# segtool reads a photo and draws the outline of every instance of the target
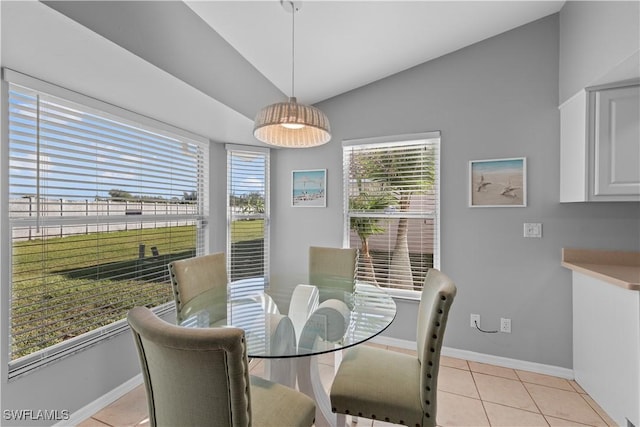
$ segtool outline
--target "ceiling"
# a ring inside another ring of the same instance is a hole
[[[291,94],[291,15],[282,8],[278,0],[248,1],[105,1],[23,1],[9,2],[0,0],[2,11],[3,64],[15,70],[30,70],[34,77],[151,117],[216,141],[261,145],[252,135],[253,119],[260,108]],[[488,2],[484,1],[336,1],[308,0],[296,16],[295,94],[301,103],[314,104],[559,11],[565,2],[525,1]]]
[[[559,11],[565,1],[317,1],[295,2],[301,6],[295,17],[295,78],[294,93],[299,102],[313,104],[367,84]],[[292,96],[292,14],[282,7],[279,0],[247,1],[207,1],[197,0],[184,2],[260,72],[287,96]]]

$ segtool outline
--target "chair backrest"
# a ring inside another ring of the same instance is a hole
[[[173,261],[168,265],[176,306],[177,321],[180,322],[190,314],[184,312],[184,306],[195,297],[205,292],[209,292],[209,298],[215,298],[226,304],[228,279],[227,274],[225,254],[221,252],[213,254]]]
[[[437,383],[440,355],[444,334],[450,308],[456,295],[457,289],[452,280],[443,273],[436,269],[430,269],[425,279],[418,311],[417,332],[417,353],[421,366],[420,389],[421,403],[425,414],[432,414],[430,422],[426,420],[425,425],[435,425]]]
[[[146,390],[151,426],[247,426],[251,424],[251,403],[248,366],[243,329],[233,328],[185,328],[170,324],[157,317],[152,311],[144,307],[136,307],[129,312],[128,318],[137,348]]]
[[[355,276],[357,261],[357,249],[353,248],[339,248],[311,246],[309,249],[309,284],[319,288],[321,302],[330,298],[335,298],[342,299],[338,292],[353,293],[355,280]]]

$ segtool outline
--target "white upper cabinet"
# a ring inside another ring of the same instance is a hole
[[[607,201],[640,201],[640,84],[635,81],[588,88],[581,91],[561,105],[561,181],[560,202]]]
[[[590,92],[590,109],[594,115],[593,143],[594,147],[593,166],[593,196],[640,195],[640,87],[639,85]]]

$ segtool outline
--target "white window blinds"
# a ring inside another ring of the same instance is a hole
[[[423,135],[397,138],[393,140],[366,140],[344,141],[343,148],[345,227],[345,242],[347,246],[359,248],[357,279],[393,289],[397,293],[421,290],[427,270],[439,265],[439,133],[430,133]]]
[[[68,354],[125,328],[123,319],[130,308],[137,305],[155,307],[174,301],[166,269],[168,261],[202,254],[207,211],[208,147],[205,142],[137,123],[135,114],[122,110],[125,118],[83,104],[81,95],[69,92],[74,101],[16,84],[9,84],[9,218],[11,230],[11,371],[13,375],[32,369],[48,360]],[[87,99],[94,106],[98,101]],[[111,112],[115,107],[105,105]]]
[[[268,286],[269,246],[269,167],[270,157],[268,149],[231,145],[227,145],[227,204],[228,212],[227,249],[228,269],[232,292],[245,292],[255,289],[263,289]]]

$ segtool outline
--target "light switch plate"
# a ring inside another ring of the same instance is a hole
[[[540,223],[524,223],[524,237],[531,238],[541,238],[542,236],[542,224]]]

